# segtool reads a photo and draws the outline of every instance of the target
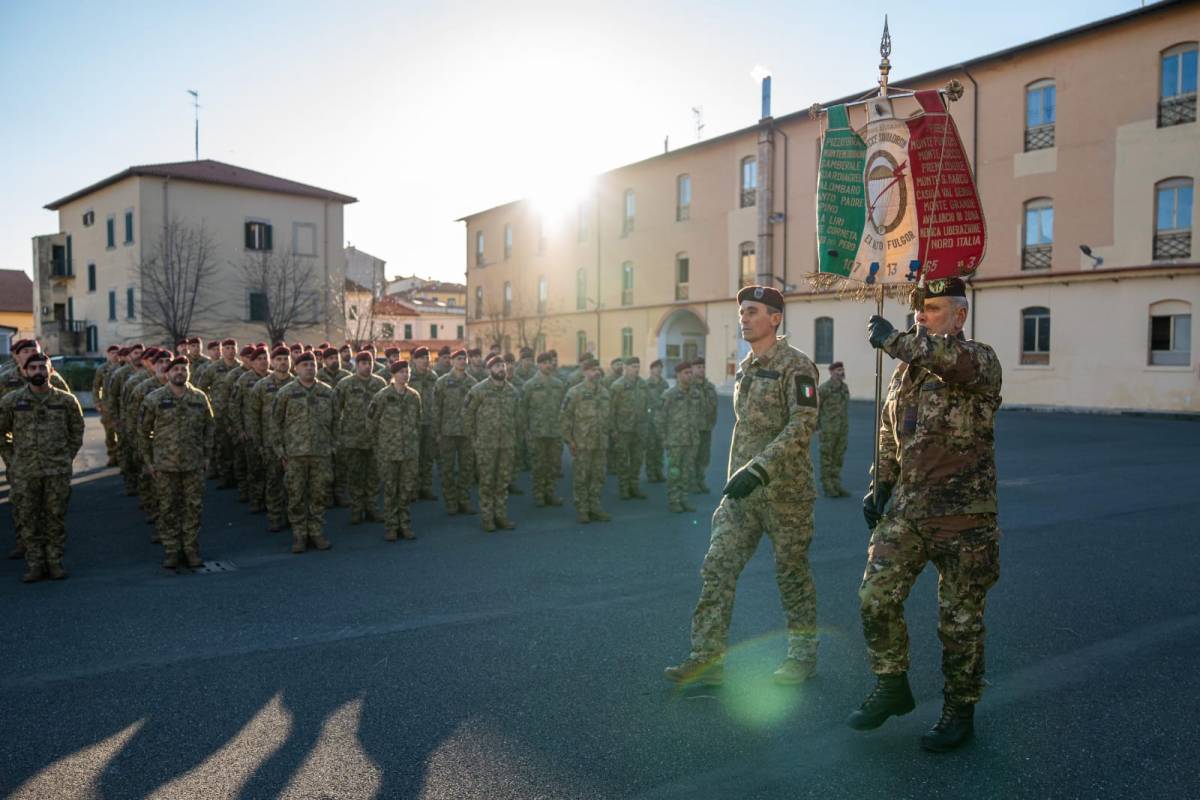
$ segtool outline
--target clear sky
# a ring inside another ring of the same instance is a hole
[[[57,231],[57,216],[41,206],[131,165],[191,159],[194,150],[190,88],[201,92],[201,158],[213,158],[356,196],[345,217],[346,240],[388,262],[388,275],[412,273],[462,281],[466,238],[455,218],[658,153],[668,135],[673,149],[696,140],[692,106],[702,106],[707,137],[752,125],[759,113],[759,89],[749,73],[759,64],[771,68],[776,116],[871,87],[876,75],[882,15],[889,13],[894,80],[984,54],[1140,6],[1138,0],[1016,0],[984,4],[906,0],[814,3],[807,0],[541,2],[530,0],[495,2],[144,2],[71,3],[0,0],[0,268],[31,269],[31,236]]]

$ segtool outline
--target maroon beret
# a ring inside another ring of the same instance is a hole
[[[202,339],[198,336],[190,336],[187,341],[188,344],[194,344],[198,345],[202,344]]]
[[[297,365],[304,362],[315,362],[315,357],[311,351],[309,351],[300,353],[293,361]]]
[[[844,368],[843,361],[833,361],[829,366],[829,370],[840,368]]]
[[[338,357],[339,354],[337,349],[328,346],[322,349],[322,357],[325,358]]]
[[[516,360],[512,353],[504,353],[503,359],[506,364],[515,363]]]
[[[662,367],[663,363],[661,359],[656,359],[649,364],[650,368],[658,367]]]
[[[409,366],[408,361],[404,360],[396,360],[390,367],[391,374],[394,374],[402,370],[408,371]]]
[[[550,352],[544,352],[536,356],[536,363],[540,364],[542,363],[553,362],[554,358]]]
[[[439,349],[438,354],[441,355],[447,355],[447,356],[451,354],[451,349],[448,345],[444,345]]]
[[[124,357],[129,355],[130,348],[123,346],[119,347],[117,351],[119,356]]]
[[[256,346],[251,355],[251,360],[256,360],[261,357],[269,355],[266,346]]]
[[[286,346],[282,345],[278,345],[272,349],[271,354],[272,357],[285,356],[290,356],[290,350]]]
[[[36,340],[30,339],[21,339],[12,344],[11,351],[14,355],[28,348],[36,348],[37,344]]]
[[[237,344],[236,340],[232,338],[227,338],[221,341],[221,346],[236,346]]]
[[[365,362],[370,363],[374,360],[370,352],[364,350],[359,352],[355,355],[354,360],[357,363]]]
[[[485,361],[485,365],[488,369],[496,363],[504,364],[502,357],[498,354],[490,354]]]
[[[391,357],[396,356],[397,358],[400,354],[400,349],[396,347],[388,347],[385,351],[385,357]]]
[[[675,373],[677,374],[685,369],[691,369],[692,363],[688,361],[684,360],[679,362],[675,364],[674,369]]]
[[[469,348],[467,352],[468,357],[476,357],[482,355],[482,351],[478,348]]]
[[[173,358],[172,358],[168,366],[168,369],[172,369],[177,366],[182,365],[189,366],[190,364],[189,360],[183,356],[178,356]]]
[[[430,354],[427,347],[422,346],[414,349],[411,354],[411,359],[424,358],[428,358]]]
[[[450,358],[467,357],[468,354],[466,350],[460,348],[455,350],[449,354]]]
[[[25,367],[40,363],[48,363],[48,358],[45,353],[38,352],[28,358],[25,363]]]
[[[253,345],[247,344],[240,349],[239,354],[242,357],[248,357],[253,354],[255,349]]]
[[[304,349],[303,345],[298,342],[289,345],[289,352],[303,351]]]
[[[106,352],[112,352],[116,351],[119,352],[121,348],[115,344],[111,344],[106,348]]]
[[[219,340],[210,340],[208,344],[206,349],[212,350],[220,348],[221,344]]]

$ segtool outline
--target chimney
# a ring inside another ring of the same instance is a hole
[[[762,89],[762,111],[761,118],[766,119],[771,117],[771,76],[768,75],[763,78],[761,83]]]

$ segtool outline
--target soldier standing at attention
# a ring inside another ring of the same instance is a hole
[[[536,507],[561,506],[563,501],[555,493],[555,470],[561,458],[562,447],[561,408],[566,389],[562,381],[554,375],[553,358],[547,351],[537,356],[538,373],[523,384],[521,392],[521,420],[529,446],[531,459],[533,500]]]
[[[624,360],[623,376],[614,381],[609,388],[612,413],[612,425],[617,443],[615,449],[620,498],[624,500],[631,499],[646,499],[646,495],[640,491],[639,482],[645,440],[650,426],[649,414],[650,396],[646,382],[639,377],[640,359],[634,355]]]
[[[595,356],[589,352],[584,352],[579,359],[579,364],[577,367],[566,380],[567,387],[568,391],[585,380],[585,371],[584,364],[595,359]]]
[[[707,495],[710,491],[704,480],[711,459],[712,431],[715,426],[718,406],[718,400],[715,385],[705,377],[705,362],[702,357],[693,361],[692,382],[693,390],[698,394],[701,405],[701,414],[697,421],[700,433],[692,481],[691,492]]]
[[[614,358],[610,363],[610,371],[601,378],[601,383],[610,393],[610,403],[611,401],[611,389],[614,382],[622,377],[624,372],[624,363],[623,358]],[[610,440],[606,456],[606,474],[618,475],[618,464],[617,445],[619,437],[617,431],[613,428],[613,434]]]
[[[682,664],[665,669],[666,678],[675,682],[721,683],[727,635],[732,615],[737,579],[765,533],[773,544],[778,585],[787,620],[788,656],[774,674],[777,684],[802,684],[816,673],[817,646],[815,593],[807,551],[812,537],[815,493],[809,447],[817,416],[817,370],[810,358],[776,335],[783,318],[784,299],[775,288],[751,285],[738,292],[740,328],[752,351],[741,362],[734,394],[735,419],[728,465],[729,478],[713,518],[710,546],[701,570],[702,590],[692,620],[690,655]]]
[[[442,346],[438,352],[438,358],[433,367],[433,371],[437,377],[447,374],[451,369],[451,348],[448,346]]]
[[[286,346],[279,345],[272,350],[271,372],[254,384],[244,403],[244,425],[250,440],[250,445],[259,451],[259,461],[263,464],[262,491],[268,518],[268,530],[273,533],[283,530],[286,518],[286,497],[282,462],[276,452],[274,436],[272,432],[272,414],[274,400],[279,390],[293,379],[290,370],[290,352]]]
[[[0,398],[10,391],[17,391],[26,385],[24,366],[28,358],[37,353],[41,353],[41,347],[37,339],[23,339],[12,343],[12,359],[6,363],[0,372]],[[49,375],[48,384],[53,388],[72,393],[68,385],[61,375],[51,369]]]
[[[609,393],[601,383],[602,370],[598,361],[593,357],[580,364],[584,380],[566,392],[561,419],[564,439],[573,457],[573,497],[579,523],[586,524],[592,521],[603,522],[611,520],[611,516],[604,512],[600,504],[600,498],[606,475],[605,464],[608,443],[611,436],[611,414]]]
[[[137,449],[137,466],[139,493],[142,509],[146,515],[148,523],[154,525],[160,510],[156,492],[157,484],[148,468],[141,424],[141,418],[144,411],[143,403],[150,393],[166,385],[168,365],[174,356],[168,349],[151,348],[145,352],[153,354],[144,356],[143,363],[147,368],[148,376],[140,380],[127,382],[125,392],[127,396],[123,401],[123,407],[128,409],[126,424]],[[159,543],[159,530],[155,526],[150,541]]]
[[[412,351],[410,362],[410,373],[407,385],[420,394],[422,411],[419,432],[418,492],[414,498],[421,500],[433,500],[437,499],[433,492],[433,466],[436,459],[437,447],[430,411],[433,403],[433,391],[438,377],[429,367],[429,350],[425,347],[418,347]]]
[[[240,364],[219,379],[216,389],[217,401],[221,407],[219,414],[226,428],[228,437],[231,443],[231,461],[233,487],[238,488],[238,502],[248,502],[249,498],[245,481],[247,468],[245,451],[242,445],[240,404],[236,394],[236,387],[241,376],[251,369],[250,364],[257,350],[257,345],[248,344],[239,351]]]
[[[139,498],[139,506],[147,515],[148,521],[152,521],[157,509],[152,497],[152,483],[145,471],[138,439],[140,435],[138,426],[141,400],[145,393],[134,399],[135,392],[140,385],[153,377],[154,365],[159,353],[159,348],[152,346],[144,350],[137,369],[129,375],[122,386],[120,407],[122,430],[128,431],[129,444],[125,466],[127,480],[131,481]]]
[[[566,391],[569,387],[565,379],[560,372],[559,357],[557,350],[552,349],[547,352],[550,357],[551,363],[551,375],[558,378],[563,384],[564,396]],[[554,460],[554,480],[560,479],[564,476],[563,465],[563,443],[560,439],[556,452],[557,454]]]
[[[477,348],[472,348],[467,351],[468,361],[466,369],[467,374],[476,382],[482,381],[488,379],[488,371],[484,365],[481,350]]]
[[[337,446],[343,472],[339,477],[343,480],[349,497],[351,526],[367,521],[380,521],[375,511],[375,499],[378,492],[378,480],[372,451],[374,440],[368,427],[368,406],[379,391],[387,387],[387,383],[371,372],[372,363],[369,352],[363,351],[356,356],[356,373],[340,382],[335,390],[335,415],[338,421],[339,436]],[[408,435],[417,435],[415,430]]]
[[[836,361],[829,366],[829,379],[818,386],[819,410],[817,426],[820,436],[821,481],[824,494],[829,497],[848,497],[848,493],[842,486],[840,479],[843,459],[847,444],[849,390],[845,383],[845,371],[842,362]]]
[[[84,426],[82,411],[75,395],[49,385],[49,362],[44,354],[35,351],[24,360],[22,369],[26,383],[22,388],[6,393],[0,401],[0,457],[7,470],[17,540],[23,544],[27,570],[22,579],[27,584],[48,577],[58,581],[68,576],[62,563],[65,544],[65,519],[71,488],[72,461],[82,445]]]
[[[194,377],[196,369],[201,366],[212,362],[210,359],[203,351],[203,343],[201,337],[197,336],[192,336],[187,338],[187,344],[186,355],[189,360],[189,368],[191,376],[189,379],[194,385]]]
[[[341,380],[351,375],[350,371],[345,370],[340,367],[340,357],[338,351],[331,347],[326,347],[321,352],[323,366],[317,378],[335,389]]]
[[[693,399],[695,390],[691,387],[692,369],[690,362],[681,361],[675,364],[676,385],[663,393],[658,405],[656,424],[667,452],[667,489],[668,509],[673,513],[692,512],[696,510],[686,499],[696,458],[695,452],[699,442],[699,427],[696,422],[696,404]]]
[[[663,363],[659,358],[650,364],[650,377],[645,380],[649,397],[649,408],[650,424],[647,433],[645,451],[646,477],[649,483],[660,483],[664,482],[663,463],[663,433],[657,425],[658,410],[661,406],[663,396],[669,387],[667,380],[662,377]]]
[[[864,515],[872,531],[864,576],[858,595],[871,670],[878,676],[875,689],[847,723],[858,731],[876,728],[890,716],[906,714],[915,707],[907,679],[909,656],[903,603],[926,563],[932,561],[938,572],[939,637],[943,645],[944,704],[940,720],[920,739],[923,749],[940,752],[956,748],[972,736],[974,709],[984,687],[984,600],[1000,572],[994,443],[994,416],[1001,403],[1002,369],[994,351],[986,344],[966,339],[961,333],[969,311],[964,282],[956,278],[931,282],[916,300],[915,326],[907,332],[896,331],[883,317],[873,316],[869,324],[869,342],[900,361],[889,383],[879,431],[879,473],[874,476],[873,489],[864,499]]]
[[[343,379],[351,376],[355,370],[354,361],[350,360],[351,370],[345,370],[340,367],[341,358],[338,351],[327,345],[320,348],[314,355],[319,358],[323,365],[318,372],[317,379],[327,384],[336,390],[337,386]],[[334,506],[343,506],[350,505],[347,490],[347,468],[342,448],[338,445],[333,456],[333,470],[334,484],[328,494],[328,498]],[[386,384],[388,379],[380,377],[380,381]]]
[[[420,440],[416,434],[422,427],[422,399],[420,393],[408,385],[410,367],[407,361],[397,360],[391,364],[392,382],[373,397],[368,407],[368,426],[383,486],[384,502],[385,541],[395,541],[399,538],[411,540],[416,538],[412,530],[409,506],[417,492],[420,451]]]
[[[335,411],[334,389],[316,380],[315,356],[310,352],[303,352],[297,357],[295,366],[296,378],[277,392],[272,414],[276,454],[283,462],[288,499],[288,511],[293,537],[292,553],[304,553],[310,543],[319,550],[327,550],[332,546],[323,533],[326,496],[331,480],[333,444],[338,441],[338,420]]]
[[[144,348],[138,343],[129,346],[126,356],[126,363],[112,372],[106,386],[107,407],[117,430],[118,462],[123,481],[125,496],[133,496],[137,494],[136,476],[131,471],[131,449],[136,448],[136,439],[132,430],[127,430],[123,424],[121,404],[123,390],[125,382],[139,371]]]
[[[187,566],[194,569],[203,566],[198,547],[198,536],[202,506],[205,464],[212,452],[214,429],[213,415],[206,395],[188,382],[189,362],[186,356],[177,356],[167,361],[167,383],[148,394],[142,404],[139,439],[142,445],[144,462],[155,485],[155,494],[158,504],[157,523],[159,538],[164,548],[163,569],[176,569],[179,565],[181,552]]]
[[[532,378],[538,373],[538,368],[535,366],[534,353],[531,347],[521,347],[518,354],[519,360],[514,371],[514,385],[520,386]]]
[[[474,449],[482,527],[485,532],[494,532],[497,528],[508,530],[517,527],[507,516],[507,498],[514,467],[516,442],[519,434],[519,393],[507,379],[505,361],[500,355],[489,355],[486,365],[489,372],[489,378],[476,384],[468,392],[464,412],[464,431]]]
[[[255,347],[249,361],[250,368],[239,376],[230,396],[230,422],[238,437],[238,447],[246,464],[244,483],[250,513],[257,514],[265,511],[265,465],[260,448],[255,445],[247,425],[247,406],[254,386],[268,374],[269,361],[267,349],[261,345]]]
[[[236,339],[227,338],[221,341],[221,358],[205,371],[197,388],[206,393],[214,412],[216,428],[214,458],[216,477],[220,482],[220,488],[232,488],[234,479],[232,464],[233,443],[223,419],[219,387],[221,379],[229,372],[238,366],[238,351]]]
[[[437,438],[439,467],[444,501],[449,515],[476,513],[470,502],[469,489],[473,481],[474,459],[470,441],[464,432],[463,413],[467,395],[475,381],[466,371],[467,355],[465,350],[460,349],[451,354],[452,370],[438,379],[435,385],[432,415],[433,428]]]
[[[105,432],[105,442],[106,452],[108,456],[106,466],[116,466],[116,430],[111,417],[106,407],[106,400],[104,388],[107,377],[120,365],[119,352],[120,346],[113,344],[106,349],[106,361],[96,369],[93,380],[92,391],[93,403],[99,412],[102,426]]]

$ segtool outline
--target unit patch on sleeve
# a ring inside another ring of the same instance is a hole
[[[813,379],[807,375],[797,374],[795,378],[797,403],[799,406],[816,408],[818,403],[815,383]]]

